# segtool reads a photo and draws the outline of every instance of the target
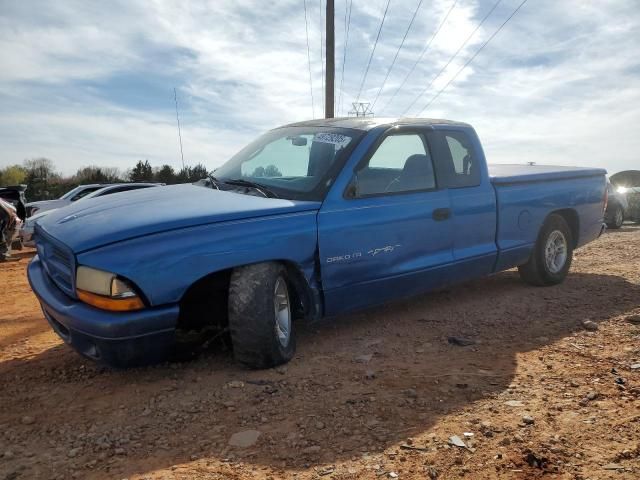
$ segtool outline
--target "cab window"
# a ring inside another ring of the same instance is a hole
[[[422,135],[416,133],[406,134],[389,135],[382,141],[366,163],[359,168],[354,179],[355,189],[353,196],[360,197],[435,189],[436,185],[434,170],[430,154]]]

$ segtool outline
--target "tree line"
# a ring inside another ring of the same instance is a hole
[[[204,165],[187,166],[177,171],[171,166],[166,164],[159,167],[152,167],[148,160],[138,161],[134,167],[125,171],[112,167],[87,166],[79,169],[75,174],[68,176],[62,175],[57,169],[54,162],[48,158],[27,159],[21,164],[9,166],[0,170],[0,186],[27,185],[26,196],[29,201],[44,200],[58,198],[71,189],[83,184],[105,183],[142,182],[155,182],[168,184],[191,183],[207,177],[208,171]]]

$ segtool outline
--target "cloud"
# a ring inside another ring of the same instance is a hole
[[[155,165],[166,164],[179,167],[181,162],[176,125],[168,121],[159,121],[152,117],[142,117],[122,110],[118,115],[74,114],[47,113],[26,115],[18,122],[10,122],[0,118],[0,127],[6,134],[16,138],[13,147],[23,159],[44,156],[56,159],[57,167],[66,172],[75,171],[78,165],[118,165],[124,168],[132,166],[138,159],[153,159]],[[237,146],[248,142],[251,137],[236,131],[220,129],[212,130],[196,126],[188,126],[182,130],[185,160],[190,164],[202,163],[211,167],[221,164],[238,150]],[[40,125],[37,129],[33,130],[33,125]],[[55,156],[49,154],[55,152]]]
[[[3,146],[0,166],[37,156],[51,157],[66,174],[90,163],[127,168],[138,159],[147,158],[154,164],[180,166],[172,88],[178,89],[185,155],[189,163],[203,162],[212,169],[262,131],[277,125],[311,117],[304,9],[300,0],[282,0],[268,4],[257,0],[172,2],[135,0],[114,2],[8,2],[0,14],[0,140]],[[424,116],[452,118],[473,123],[482,137],[489,161],[553,163],[606,166],[611,172],[640,165],[636,153],[640,146],[637,132],[640,66],[638,56],[640,16],[636,1],[596,2],[536,0],[528,2],[482,52],[424,112]],[[398,115],[416,99],[412,113],[421,110],[511,13],[521,0],[504,0],[422,97],[415,98],[434,78],[494,4],[492,0],[460,0],[425,56],[384,115]],[[353,3],[344,84],[345,111],[357,94],[387,0]],[[376,107],[380,109],[397,89],[454,0],[424,1]],[[363,91],[363,100],[374,99],[419,0],[392,0]],[[321,21],[318,1],[307,0],[315,115],[322,113]],[[339,87],[344,36],[344,2],[336,2],[336,83]]]

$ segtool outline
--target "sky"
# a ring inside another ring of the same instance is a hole
[[[304,0],[225,0],[205,1],[135,0],[100,2],[73,1],[0,0],[0,168],[29,158],[48,157],[67,175],[88,164],[129,169],[137,160],[148,159],[153,166],[181,166],[174,97],[177,91],[185,163],[216,168],[258,135],[278,125],[322,116],[323,92],[321,51],[324,17],[323,0],[306,0],[310,66],[308,62]],[[388,0],[353,0],[345,58],[345,13],[349,0],[336,0],[336,94],[339,114],[346,115],[355,99],[372,102],[381,92],[373,109],[376,116],[419,116],[469,122],[478,130],[489,163],[524,163],[599,166],[613,172],[640,167],[640,10],[638,0],[529,0],[466,68],[462,68],[523,0],[502,0],[462,49],[462,45],[495,4],[495,0],[458,0],[431,0],[391,0],[374,55],[370,56]],[[408,79],[408,73],[440,25],[440,30]],[[418,5],[416,16],[391,71],[390,67]]]

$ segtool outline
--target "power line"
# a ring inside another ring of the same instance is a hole
[[[442,74],[451,63],[458,55],[493,12],[501,2],[503,0],[497,0],[496,2],[472,32],[465,40],[462,44],[454,54],[442,68],[432,79],[429,83],[414,99],[411,103],[405,110],[402,114],[404,117],[407,113],[414,105],[425,93],[433,84],[438,77]]]
[[[389,100],[385,105],[380,111],[384,111],[392,102],[400,91],[404,86],[426,53],[429,49],[432,43],[446,22],[449,16],[455,7],[458,0],[454,0],[453,3],[447,12],[445,16],[432,36],[423,49],[421,53],[417,59],[414,63],[401,84],[395,91]]]
[[[424,0],[419,0],[418,4],[409,23],[402,40],[395,55],[383,81],[377,93],[373,102],[372,101],[371,109],[373,109],[385,85],[394,66],[400,52],[405,42],[412,25],[421,6]]]
[[[367,77],[368,73],[380,36],[386,17],[389,6],[391,0],[388,0],[386,5],[382,19],[379,27],[375,42],[364,73],[362,81],[356,99],[356,103],[358,102]]]
[[[477,56],[487,45],[502,29],[516,14],[524,5],[528,0],[523,0],[520,4],[502,24],[498,28],[480,47],[474,54],[456,73],[447,83],[427,104],[419,113],[418,116],[422,114],[440,95],[457,77]]]
[[[342,111],[343,107],[342,101],[343,91],[344,74],[347,52],[349,35],[350,27],[350,23],[353,0],[345,0],[345,25],[344,29],[345,33],[345,37],[343,53],[342,69],[340,85],[340,90],[338,104],[339,110]],[[349,4],[347,9],[347,1]]]
[[[307,50],[308,61],[309,77],[310,89],[312,108],[312,118],[315,118],[315,109],[313,91],[312,77],[311,60],[310,54],[309,35],[307,15],[307,7],[306,0],[304,0],[305,25],[306,34]]]

